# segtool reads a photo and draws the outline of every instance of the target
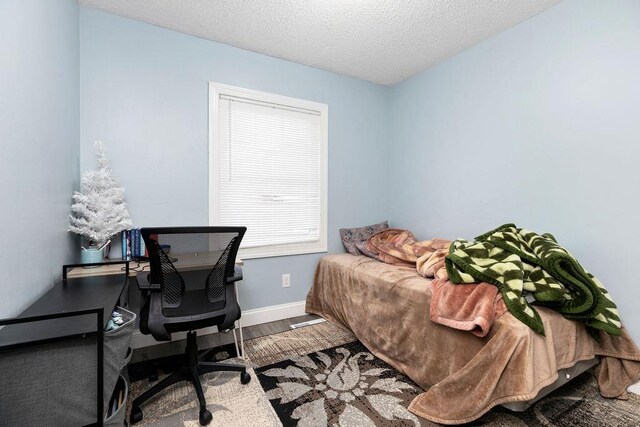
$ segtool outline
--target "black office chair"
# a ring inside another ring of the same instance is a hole
[[[210,424],[213,415],[206,408],[206,403],[199,375],[216,371],[236,371],[241,373],[241,384],[247,384],[251,378],[245,366],[204,361],[208,353],[198,357],[196,329],[215,326],[222,331],[234,328],[235,321],[240,318],[241,313],[235,293],[234,282],[242,279],[241,273],[235,273],[234,265],[240,243],[247,227],[183,227],[165,228],[142,228],[141,233],[148,251],[151,272],[138,274],[138,284],[142,294],[140,318],[140,329],[143,334],[151,334],[157,341],[169,341],[173,332],[188,331],[187,340],[182,367],[158,383],[133,401],[130,419],[132,424],[141,421],[144,416],[139,406],[166,388],[181,381],[190,381],[194,386],[200,405],[199,421],[201,425]]]

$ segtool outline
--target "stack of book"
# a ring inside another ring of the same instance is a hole
[[[122,231],[121,236],[121,244],[122,260],[144,260],[148,259],[148,253],[143,239],[140,232],[140,228],[132,228],[134,229]]]

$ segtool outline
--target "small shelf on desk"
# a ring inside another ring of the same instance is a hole
[[[176,256],[177,260],[173,262],[175,267],[180,270],[187,270],[200,268],[204,265],[208,265],[213,266],[217,261],[221,255],[221,251],[215,251],[211,252],[204,252],[184,254],[169,254],[170,258]],[[69,270],[68,277],[72,278],[98,276],[118,274],[122,274],[125,270],[122,264],[113,264],[90,268],[77,267]],[[142,261],[130,260],[130,267],[129,276],[134,277],[139,273],[145,271],[149,271],[149,261]],[[236,259],[236,265],[242,266],[244,264],[242,260]]]

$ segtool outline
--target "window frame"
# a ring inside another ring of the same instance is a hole
[[[218,208],[220,197],[219,162],[220,142],[219,127],[219,104],[220,96],[224,95],[300,109],[312,110],[319,113],[320,121],[320,162],[319,167],[320,175],[319,184],[320,210],[319,239],[315,241],[298,243],[280,244],[248,248],[240,248],[238,255],[241,259],[261,258],[316,253],[327,252],[328,190],[328,105],[321,103],[238,87],[213,82],[209,82],[209,130],[208,153],[209,180],[208,195],[209,225],[220,225],[220,212]]]

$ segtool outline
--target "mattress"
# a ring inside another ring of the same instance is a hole
[[[307,297],[306,309],[350,330],[372,353],[408,376],[426,391],[414,399],[409,408],[415,414],[431,421],[446,424],[457,424],[470,422],[480,417],[494,406],[514,402],[525,402],[522,407],[534,400],[542,390],[558,381],[560,371],[603,354],[604,369],[600,369],[598,377],[601,389],[611,396],[622,395],[629,384],[640,379],[640,353],[624,329],[622,337],[601,336],[601,343],[596,343],[581,325],[566,319],[554,311],[544,308],[539,309],[547,336],[538,335],[507,312],[496,320],[488,335],[483,338],[434,323],[429,318],[431,295],[431,281],[419,276],[413,268],[388,265],[363,256],[340,254],[323,257],[317,268],[313,285]]]

